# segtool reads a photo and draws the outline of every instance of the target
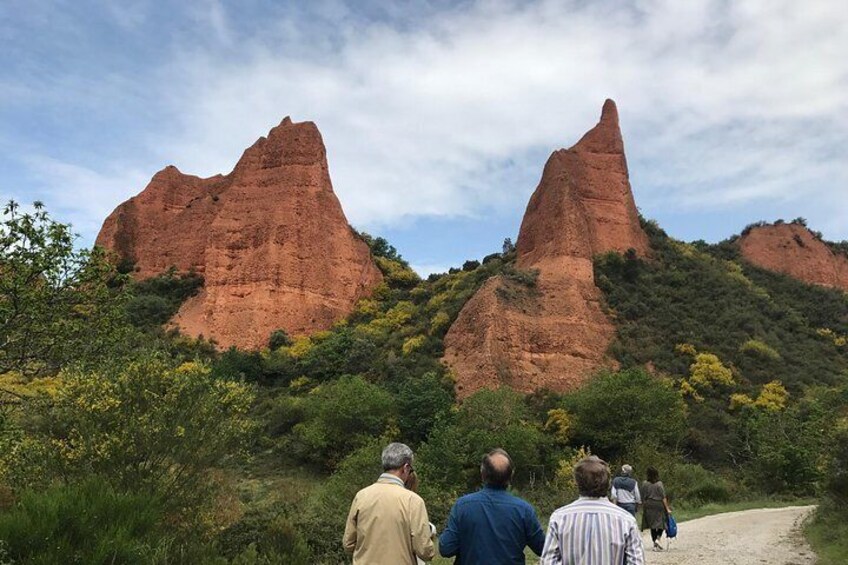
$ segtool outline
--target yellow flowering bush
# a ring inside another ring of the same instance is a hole
[[[117,486],[137,488],[145,487],[175,500],[189,498],[202,483],[207,471],[227,458],[239,454],[255,425],[248,414],[254,398],[253,389],[242,383],[213,377],[205,365],[191,361],[174,368],[159,359],[153,358],[132,363],[115,374],[70,371],[63,374],[60,384],[52,398],[44,394],[27,406],[32,424],[23,441],[2,458],[12,481],[21,486],[60,479],[65,480],[97,474],[106,477]]]
[[[708,353],[698,353],[695,357],[695,361],[690,367],[690,372],[689,383],[697,387],[709,388],[716,385],[731,386],[735,384],[732,371],[724,365],[716,355]]]
[[[571,438],[574,427],[574,417],[564,409],[560,408],[556,408],[548,411],[548,417],[544,429],[553,435],[557,442],[561,444],[566,445]]]
[[[409,355],[420,348],[426,341],[426,337],[423,335],[419,335],[407,339],[402,346],[402,353],[405,355]]]

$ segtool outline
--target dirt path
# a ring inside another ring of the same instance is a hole
[[[799,529],[801,523],[814,506],[768,509],[760,509],[720,514],[684,522],[678,525],[678,538],[671,541],[670,550],[663,552],[653,552],[649,532],[644,538],[647,564],[704,565],[805,565],[815,563],[815,555],[803,539]]]

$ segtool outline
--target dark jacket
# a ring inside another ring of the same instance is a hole
[[[541,556],[545,536],[534,510],[530,504],[502,489],[487,486],[478,492],[461,497],[451,509],[446,528],[439,538],[439,552],[444,557],[456,557],[455,563],[465,565],[486,564],[484,565],[525,564],[524,549],[528,545],[534,553]]]

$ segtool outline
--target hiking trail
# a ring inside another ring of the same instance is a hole
[[[805,565],[815,563],[817,557],[804,539],[800,527],[815,506],[794,506],[781,508],[758,509],[718,514],[678,523],[678,537],[670,542],[670,549],[663,552],[653,552],[649,531],[644,532],[643,538],[647,564],[704,565]],[[663,537],[663,548],[668,545]]]

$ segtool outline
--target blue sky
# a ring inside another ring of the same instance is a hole
[[[42,200],[59,219],[72,222],[86,246],[91,243],[103,219],[117,204],[140,191],[155,172],[169,164],[201,177],[230,171],[244,148],[290,114],[295,121],[315,120],[324,135],[335,189],[353,226],[388,238],[421,273],[439,271],[498,250],[505,236],[515,238],[526,203],[552,150],[570,146],[597,121],[604,98],[612,97],[618,105],[636,201],[645,216],[656,219],[673,237],[719,241],[754,221],[803,216],[830,240],[848,239],[848,12],[840,1],[609,1],[355,2],[193,1],[3,0],[0,13],[0,199]]]

